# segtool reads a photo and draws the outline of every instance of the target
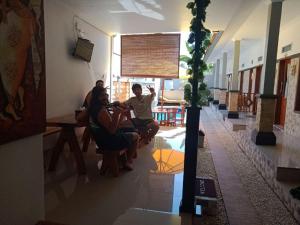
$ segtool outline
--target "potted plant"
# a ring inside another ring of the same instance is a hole
[[[210,92],[207,87],[207,86],[204,82],[204,76],[205,72],[209,72],[213,65],[208,65],[203,61],[204,54],[206,50],[210,45],[211,33],[208,29],[204,28],[203,24],[196,20],[195,16],[191,21],[190,34],[188,40],[186,43],[186,47],[190,55],[191,56],[185,55],[181,55],[180,60],[183,64],[186,69],[186,71],[188,78],[188,83],[184,87],[184,98],[188,105],[192,105],[192,86],[195,78],[198,83],[198,89],[197,93],[196,104],[201,107],[208,105],[209,97],[211,96]],[[196,58],[195,49],[195,35],[196,29],[201,28],[201,36],[202,42],[200,46],[200,58],[198,70],[195,74],[194,68],[195,70],[195,56]],[[204,132],[200,129],[198,133],[198,147],[203,148],[204,146],[204,136],[205,136]],[[190,2],[187,6],[191,11],[194,17],[196,14],[196,6],[195,2]],[[209,4],[208,0],[204,1],[204,6]]]
[[[191,31],[188,40],[188,47],[190,47],[190,51],[191,59],[187,62],[190,67],[187,72],[190,76],[189,82],[192,84],[190,88],[185,88],[186,92],[186,97],[191,96],[190,104],[191,105],[187,110],[187,126],[185,144],[185,161],[183,181],[183,195],[180,208],[180,212],[191,213],[195,213],[195,191],[196,181],[197,159],[198,146],[197,145],[198,140],[197,133],[199,133],[199,120],[200,116],[199,97],[198,91],[199,87],[199,82],[203,84],[203,72],[206,65],[203,60],[206,48],[209,44],[210,31],[204,27],[204,24],[206,16],[206,10],[211,0],[193,0],[187,4],[187,8],[191,11],[193,18],[191,22],[190,31]],[[188,92],[191,92],[191,95]]]
[[[185,69],[186,67],[186,71],[188,79],[188,83],[185,84],[184,89],[184,98],[188,105],[191,105],[192,97],[192,93],[193,65],[193,61],[194,53],[192,45],[187,42],[186,43],[186,47],[189,52],[192,56],[182,55],[180,57],[180,61],[183,63],[181,64]],[[207,87],[206,83],[204,83],[204,74],[211,71],[212,65],[208,65],[203,61],[199,68],[199,72],[197,77],[198,81],[198,86],[197,105],[201,107],[208,105],[209,100],[211,96],[210,90]],[[208,32],[206,38],[206,45],[205,50],[211,42],[209,42],[210,38],[210,32]]]

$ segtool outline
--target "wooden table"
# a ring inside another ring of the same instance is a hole
[[[69,144],[70,150],[74,155],[76,162],[77,166],[78,174],[85,174],[86,172],[86,168],[81,149],[80,148],[75,132],[75,128],[84,127],[88,125],[84,123],[78,123],[75,119],[75,115],[73,114],[71,115],[67,115],[65,116],[52,118],[47,120],[47,127],[60,127],[61,131],[52,155],[49,166],[48,170],[50,171],[54,171],[56,167],[60,154],[62,151],[66,142]]]

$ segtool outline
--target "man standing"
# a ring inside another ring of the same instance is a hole
[[[135,97],[131,97],[130,99],[125,102],[126,105],[132,108],[134,112],[135,118],[131,119],[136,129],[138,129],[145,141],[145,143],[149,143],[151,139],[155,136],[159,129],[159,126],[157,122],[153,120],[151,107],[152,101],[153,101],[156,94],[153,87],[148,86],[149,92],[150,90],[150,95],[142,95],[142,88],[140,84],[133,84],[132,89],[132,90],[135,95]]]

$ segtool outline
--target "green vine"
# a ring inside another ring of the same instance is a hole
[[[180,61],[187,63],[187,73],[191,77],[188,79],[189,83],[185,85],[184,90],[184,98],[188,103],[193,104],[193,99],[196,104],[201,106],[207,104],[207,100],[210,94],[209,90],[204,82],[204,72],[210,69],[208,65],[203,60],[205,53],[210,44],[211,33],[203,24],[206,19],[206,7],[210,4],[210,0],[195,0],[188,3],[186,7],[190,10],[193,16],[190,25],[190,32],[188,40],[186,43],[186,47],[191,56],[184,55],[180,56]],[[196,38],[199,45],[196,49]],[[196,87],[193,86],[196,85]]]

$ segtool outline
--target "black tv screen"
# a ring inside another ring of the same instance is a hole
[[[75,51],[74,52],[74,56],[78,57],[88,62],[92,61],[91,60],[92,55],[94,46],[94,44],[89,41],[89,40],[81,38],[78,38],[76,45]]]

